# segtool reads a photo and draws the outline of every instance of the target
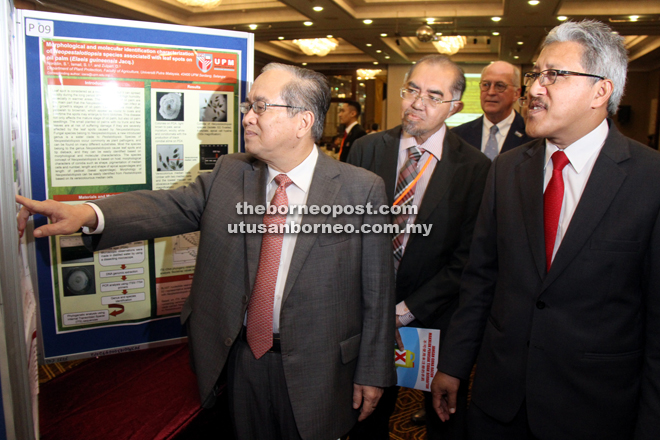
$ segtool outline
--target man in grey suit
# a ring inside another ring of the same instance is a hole
[[[520,82],[520,71],[516,66],[504,61],[497,61],[483,68],[479,85],[481,105],[484,115],[474,120],[453,128],[452,131],[457,134],[474,147],[479,148],[492,160],[498,154],[503,153],[534,139],[525,132],[525,123],[521,115],[512,108],[520,96],[521,91]]]
[[[314,143],[322,136],[324,118],[330,104],[330,90],[325,76],[297,67],[271,63],[255,81],[242,108],[246,153],[222,156],[211,173],[201,174],[192,185],[172,191],[136,191],[99,201],[92,205],[64,205],[52,201],[38,202],[16,197],[24,205],[17,220],[21,233],[31,212],[49,216],[52,223],[34,230],[35,237],[76,232],[82,226],[94,230],[93,245],[98,250],[122,243],[201,230],[200,244],[192,290],[180,316],[188,329],[193,369],[197,373],[200,396],[205,406],[213,406],[218,378],[227,364],[229,399],[238,439],[337,439],[372,412],[384,388],[395,383],[393,360],[394,323],[393,280],[389,235],[381,234],[358,234],[349,232],[389,221],[382,214],[338,215],[287,214],[286,223],[294,222],[310,233],[272,233],[275,217],[256,212],[257,207],[292,205],[372,206],[376,209],[387,202],[382,178],[363,170],[334,160],[319,152]],[[266,233],[232,233],[232,224],[247,228],[269,225]],[[329,225],[334,234],[320,228]]]
[[[394,204],[399,197],[397,193],[398,176],[402,175],[411,148],[421,148],[424,152],[417,162],[419,176],[411,203],[418,208],[418,215],[406,218],[407,223],[432,225],[430,235],[408,234],[394,252],[398,265],[396,276],[397,327],[407,326],[440,329],[442,340],[451,316],[458,304],[459,280],[467,258],[474,225],[482,196],[490,161],[484,155],[447,129],[444,120],[462,109],[461,95],[465,89],[465,78],[462,70],[445,56],[438,55],[422,58],[412,67],[401,90],[401,125],[389,130],[360,138],[354,143],[348,162],[365,168],[378,174],[385,181],[389,204]],[[357,425],[350,435],[351,439],[388,439],[388,421],[396,400],[398,388],[392,387],[386,391],[381,405],[373,416]],[[463,438],[464,420],[453,419],[451,423],[442,424],[431,407],[431,393],[425,393],[427,402],[427,433],[429,439],[458,440]],[[462,403],[467,404],[467,386],[464,386]]]
[[[432,385],[434,405],[443,421],[454,411],[456,391],[467,380],[476,359],[476,369],[468,418],[471,439],[574,439],[589,440],[656,439],[660,430],[660,175],[660,153],[621,135],[607,115],[615,114],[626,84],[627,56],[622,37],[597,21],[567,22],[549,32],[533,71],[525,74],[529,105],[526,130],[538,140],[496,158],[491,168],[461,286],[461,304],[452,318],[440,355],[438,371]]]

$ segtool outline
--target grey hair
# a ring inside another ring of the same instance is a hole
[[[452,99],[460,100],[466,88],[466,81],[464,71],[459,66],[444,55],[429,55],[420,59],[416,64],[412,65],[410,69],[406,74],[404,78],[404,84],[406,84],[416,68],[422,64],[428,63],[434,66],[443,67],[447,67],[455,71],[455,79],[453,83],[450,87],[450,91],[452,94]],[[452,101],[450,109],[453,109],[454,105]]]
[[[617,111],[619,104],[624,93],[627,73],[628,58],[626,49],[624,45],[624,38],[617,34],[613,33],[610,27],[598,21],[592,20],[584,20],[580,22],[566,22],[552,29],[542,45],[542,49],[554,43],[567,42],[575,42],[580,44],[583,49],[581,64],[587,73],[598,75],[611,80],[613,84],[613,90],[608,102],[608,111],[610,116],[614,115]],[[594,83],[598,80],[594,77]]]
[[[331,95],[330,85],[327,79],[324,75],[314,71],[295,66],[278,63],[269,63],[262,69],[262,73],[271,70],[282,70],[291,73],[295,79],[286,83],[281,92],[281,97],[287,105],[297,108],[287,108],[290,117],[294,116],[302,111],[311,111],[314,115],[314,122],[311,133],[315,142],[319,141],[323,135],[325,117],[330,107]]]
[[[497,62],[504,63],[510,66],[513,70],[512,76],[511,79],[511,84],[517,88],[521,87],[521,73],[520,69],[516,66],[510,63],[503,61],[495,61]],[[484,73],[484,72],[494,63],[490,63],[482,69],[481,74],[482,77]]]

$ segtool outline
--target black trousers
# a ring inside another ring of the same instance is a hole
[[[468,440],[539,440],[532,433],[529,426],[525,402],[523,402],[519,411],[511,422],[505,423],[499,421],[493,418],[481,410],[478,406],[473,403],[470,404],[467,417],[468,431]]]

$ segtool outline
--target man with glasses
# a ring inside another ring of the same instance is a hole
[[[348,162],[377,173],[385,181],[388,200],[391,205],[410,206],[417,208],[417,214],[396,216],[392,221],[401,228],[415,224],[432,226],[430,235],[402,233],[393,235],[392,250],[396,275],[396,325],[436,329],[440,329],[442,339],[451,316],[458,304],[459,280],[467,258],[473,230],[490,162],[484,155],[447,129],[445,120],[462,109],[461,97],[465,87],[465,78],[462,70],[444,55],[423,57],[409,70],[401,90],[401,125],[392,129],[366,136],[354,142]],[[364,439],[388,439],[389,418],[394,409],[399,388],[394,387],[386,390],[381,403],[372,416],[356,426],[350,435],[351,440]],[[432,409],[430,393],[425,393],[427,402],[426,426],[429,439],[463,439],[464,421],[459,418],[443,425]],[[467,385],[461,390],[462,404],[467,404]]]
[[[293,66],[269,63],[254,83],[242,106],[246,153],[221,156],[212,172],[202,173],[192,185],[171,191],[136,191],[98,201],[93,205],[67,205],[52,201],[36,202],[17,196],[17,201],[24,205],[17,220],[21,234],[31,213],[47,214],[53,223],[34,230],[34,237],[77,232],[82,225],[94,230],[93,243],[97,250],[128,242],[201,230],[199,251],[191,293],[180,315],[188,330],[192,364],[197,375],[201,400],[206,408],[214,404],[221,371],[227,365],[229,400],[238,440],[299,439],[334,440],[347,433],[357,420],[370,415],[384,388],[395,383],[393,360],[394,320],[394,297],[390,237],[384,234],[322,233],[312,226],[351,226],[356,230],[387,222],[387,215],[300,215],[299,209],[286,215],[286,205],[379,206],[387,203],[382,179],[374,174],[337,161],[319,153],[314,143],[321,138],[331,96],[328,82],[323,75]],[[230,226],[239,224],[268,227],[265,233],[232,233]],[[311,233],[276,233],[280,225],[294,223],[310,227]],[[277,207],[281,215],[264,215],[264,206]]]
[[[598,21],[567,22],[553,29],[546,38],[533,72],[525,74],[528,96],[527,133],[539,139],[494,159],[474,233],[474,239],[461,286],[461,303],[452,320],[441,350],[438,371],[432,385],[435,408],[445,421],[454,412],[456,391],[466,381],[476,360],[476,368],[467,423],[471,439],[590,439],[609,440],[657,438],[660,427],[660,190],[660,153],[621,135],[609,117],[616,113],[624,88],[628,61],[623,38]]]
[[[518,68],[506,61],[497,61],[483,68],[479,85],[481,105],[484,115],[474,120],[453,128],[452,131],[460,136],[470,144],[478,148],[492,160],[499,154],[507,151],[532,140],[525,132],[525,123],[522,116],[512,108],[520,96],[521,91],[520,82],[520,72]]]

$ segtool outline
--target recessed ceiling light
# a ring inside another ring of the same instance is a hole
[[[436,32],[436,35],[441,36],[442,36],[442,32]]]
[[[333,35],[328,35],[325,37],[329,38],[333,38]]]
[[[428,24],[433,24],[435,20],[435,18],[426,18],[427,25]]]
[[[491,17],[491,20],[495,22],[497,22],[501,21],[502,18],[500,17],[495,16],[497,17]]]
[[[380,63],[376,61],[373,62],[374,65],[378,65]]]
[[[376,53],[380,53],[383,51],[381,50],[376,50]]]
[[[515,59],[519,59],[519,56],[515,55],[517,56],[512,57]]]
[[[367,43],[366,46],[368,47],[372,47],[372,44],[371,43]]]
[[[388,34],[386,33],[381,33],[380,36],[383,37],[383,38],[388,36]]]
[[[364,21],[363,19],[363,23],[368,25],[373,23],[373,20],[369,19],[365,19]]]
[[[365,87],[365,84],[363,83],[358,84],[362,87]],[[358,79],[360,79],[359,77]]]
[[[499,36],[500,34],[500,33],[496,31],[491,33],[493,34],[491,35],[495,36]]]
[[[313,22],[311,21],[305,21],[303,24],[306,26],[312,26],[313,24]]]
[[[308,64],[305,62],[303,62],[302,65],[305,66]]]
[[[630,18],[630,20],[634,22],[638,20],[639,18],[639,16],[637,15],[632,15],[628,18]]]
[[[319,12],[323,10],[324,8],[321,6],[317,6],[313,7],[313,10],[317,12]]]
[[[563,21],[567,20],[568,17],[566,16],[559,16],[556,18],[560,21]]]
[[[522,45],[525,43],[522,41],[518,41],[517,43],[518,45]]]
[[[278,40],[283,40],[286,38],[284,36],[280,36],[279,35]]]
[[[529,4],[533,6],[535,6],[539,4],[541,2],[538,0],[529,0],[528,3]]]
[[[257,24],[250,24],[249,27],[252,30],[256,30],[258,26]]]
[[[390,59],[390,56],[386,56],[383,58],[387,59]]]

